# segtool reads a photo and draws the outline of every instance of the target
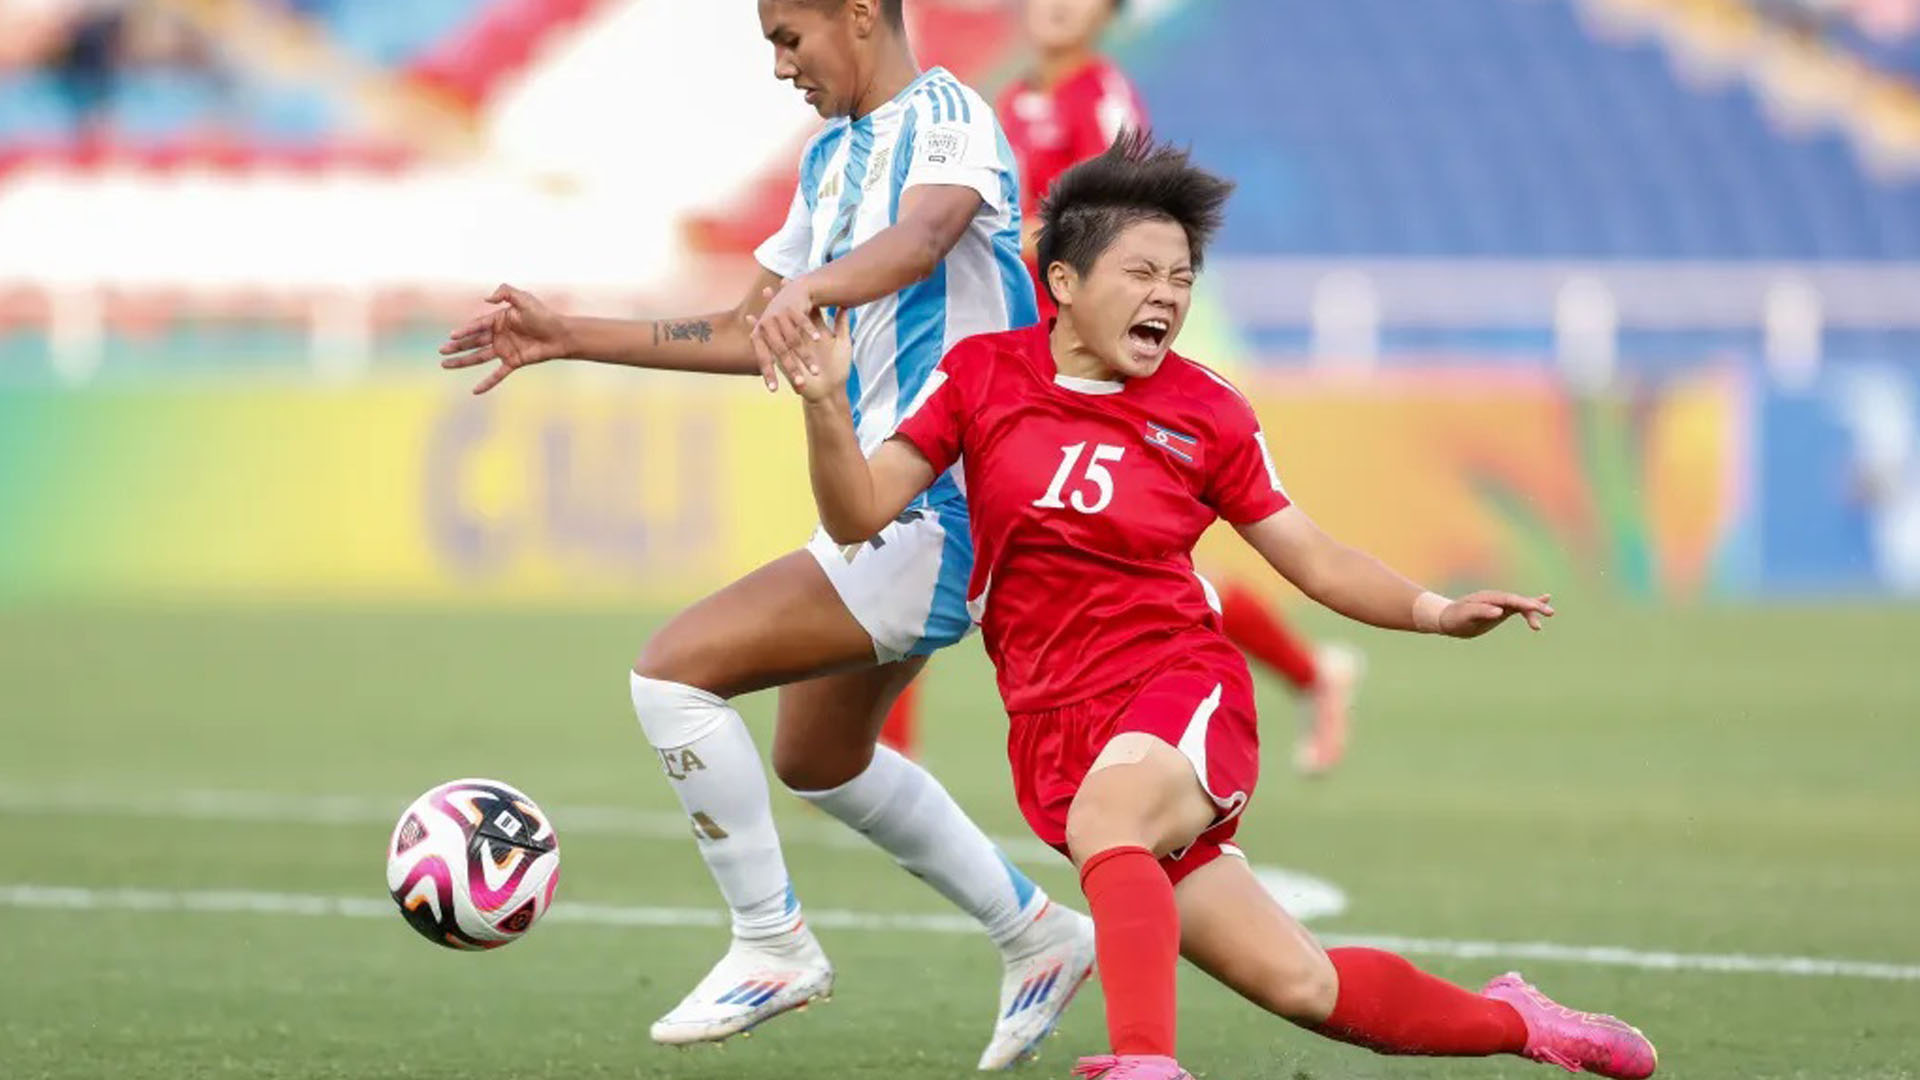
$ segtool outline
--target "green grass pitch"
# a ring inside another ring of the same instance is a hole
[[[391,917],[129,909],[124,898],[216,889],[385,901],[381,856],[391,816],[427,785],[465,774],[500,776],[553,807],[610,807],[671,824],[673,800],[627,709],[624,670],[653,620],[609,612],[91,608],[0,611],[0,828],[9,841],[0,906],[0,1075],[15,1080],[394,1077],[751,1079],[967,1077],[989,1026],[997,968],[985,942],[967,934],[823,929],[841,975],[837,999],[721,1049],[656,1049],[645,1030],[718,955],[725,932],[711,927],[614,927],[556,920],[499,953],[462,955],[430,947]],[[1516,965],[1563,1001],[1627,1016],[1659,1043],[1666,1077],[1895,1080],[1920,1074],[1920,610],[1905,609],[1587,610],[1569,604],[1545,636],[1508,631],[1472,645],[1341,630],[1370,654],[1353,758],[1330,780],[1306,785],[1285,768],[1295,712],[1278,686],[1265,682],[1269,772],[1241,835],[1258,862],[1305,870],[1344,889],[1350,909],[1315,926],[1329,933],[1871,961],[1902,966],[1907,978],[1694,971],[1541,959]],[[1189,972],[1183,984],[1182,1059],[1208,1080],[1551,1077],[1558,1072],[1516,1059],[1452,1062],[1375,1057],[1289,1028]],[[976,644],[937,661],[928,674],[925,759],[991,833],[1025,836],[1008,791],[1001,712]],[[557,810],[566,858],[560,904],[710,908],[715,898],[691,841],[667,828],[570,827]],[[776,795],[801,896],[811,909],[944,914],[940,898],[788,797]],[[1054,1077],[1102,1044],[1100,995],[1090,988],[1030,1075]],[[1423,965],[1476,986],[1512,960],[1421,955]],[[29,884],[122,899],[88,909],[19,902]],[[1065,865],[1021,850],[1022,861],[1058,898],[1076,899]],[[744,706],[764,734],[768,698]]]

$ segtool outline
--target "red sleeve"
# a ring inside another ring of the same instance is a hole
[[[1014,101],[1021,90],[1021,83],[1015,82],[1004,87],[994,102],[994,111],[1017,159],[1025,153],[1019,137],[1019,125],[1012,122],[1015,117]]]
[[[1234,525],[1252,524],[1292,505],[1282,485],[1260,425],[1249,403],[1241,396],[1223,385],[1215,410],[1214,452],[1209,455],[1205,499],[1225,520]]]
[[[965,402],[971,395],[967,384],[980,366],[972,360],[980,348],[968,339],[954,346],[918,392],[893,437],[903,439],[915,447],[931,464],[936,474],[945,473],[960,457],[970,411]]]
[[[1034,157],[1028,137],[1028,125],[1019,118],[1015,105],[1016,100],[1025,92],[1024,83],[1013,83],[1003,90],[996,104],[996,111],[1016,162],[1021,194],[1021,207],[1023,216],[1030,217],[1037,213],[1041,199],[1052,178],[1039,176],[1039,164]]]

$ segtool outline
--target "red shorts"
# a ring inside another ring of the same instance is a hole
[[[1065,854],[1067,811],[1096,758],[1115,736],[1131,732],[1151,734],[1184,753],[1219,812],[1216,823],[1185,849],[1161,861],[1174,883],[1223,854],[1240,854],[1229,842],[1259,777],[1259,749],[1256,711],[1251,678],[1244,659],[1236,652],[1221,654],[1202,649],[1110,691],[1060,708],[1011,715],[1008,746],[1018,804],[1038,838]]]

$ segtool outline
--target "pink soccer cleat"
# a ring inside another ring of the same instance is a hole
[[[1520,1014],[1528,1034],[1524,1055],[1536,1061],[1560,1066],[1571,1072],[1584,1071],[1621,1080],[1640,1080],[1653,1074],[1657,1066],[1657,1051],[1651,1042],[1636,1028],[1610,1015],[1577,1011],[1553,1001],[1514,972],[1510,972],[1491,980],[1481,992],[1484,996],[1508,1003]]]
[[[1153,1055],[1107,1055],[1083,1058],[1073,1068],[1072,1075],[1083,1080],[1193,1080],[1192,1076],[1171,1057]]]

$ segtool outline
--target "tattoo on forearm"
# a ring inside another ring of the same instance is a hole
[[[713,335],[712,322],[706,318],[674,321],[654,322],[654,329],[656,345],[663,337],[670,342],[698,341],[703,344],[710,343]]]

